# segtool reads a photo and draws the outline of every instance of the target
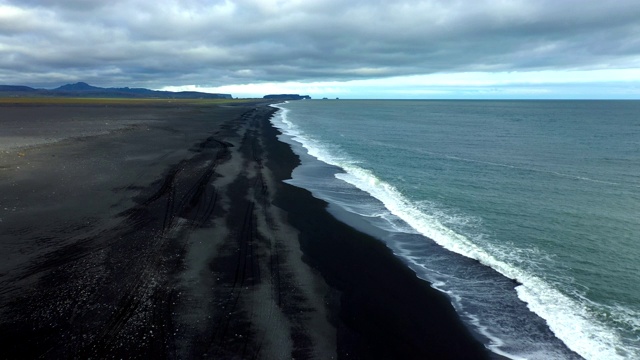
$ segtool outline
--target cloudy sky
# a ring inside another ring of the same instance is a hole
[[[158,89],[222,92],[242,97],[286,92],[309,94],[313,97],[369,98],[640,98],[640,0],[429,0],[316,0],[0,0],[0,84],[17,84],[48,88],[79,81],[105,87],[144,87]]]

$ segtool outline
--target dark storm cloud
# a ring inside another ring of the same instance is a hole
[[[208,86],[265,81],[284,81],[343,80],[440,72],[636,68],[640,66],[640,2],[636,1],[365,1],[276,1],[242,0],[141,1],[36,0],[0,1],[0,83],[17,83],[38,86],[58,86],[61,82],[84,81],[103,86],[139,86],[154,87],[189,84]]]

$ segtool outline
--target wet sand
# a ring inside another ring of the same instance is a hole
[[[100,106],[0,106],[2,132],[0,156],[0,358],[209,358],[213,359],[354,358],[478,359],[488,354],[463,326],[447,299],[401,264],[383,244],[339,222],[326,212],[326,204],[300,189],[282,182],[299,162],[288,146],[276,140],[278,132],[267,121],[274,110],[262,104],[245,103],[233,106],[190,105]]]

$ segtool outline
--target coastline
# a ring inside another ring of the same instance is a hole
[[[283,182],[299,162],[289,146],[277,139],[278,131],[268,122],[275,109],[247,104],[226,108],[205,106],[149,107],[144,111],[154,120],[124,130],[88,138],[69,139],[0,158],[0,194],[5,209],[0,236],[3,265],[0,271],[0,335],[5,358],[111,357],[218,358],[488,358],[489,353],[464,326],[449,301],[400,262],[384,244],[345,225],[328,213],[326,202],[313,198],[309,192]],[[97,106],[83,113],[88,120],[106,114]]]
[[[404,358],[473,359],[488,358],[488,353],[464,326],[447,298],[418,277],[404,264],[381,241],[354,229],[336,219],[327,210],[328,205],[325,201],[314,198],[309,191],[281,182],[289,178],[294,166],[288,166],[284,169],[272,165],[280,185],[274,203],[289,213],[288,221],[300,231],[300,243],[306,262],[318,270],[329,285],[340,292],[340,302],[333,305],[338,313],[338,354],[347,357],[356,353],[355,358]],[[289,145],[277,140],[278,130],[269,124],[265,129],[265,138],[272,140],[268,148],[270,155],[282,153],[277,162],[282,163],[286,155],[289,164],[298,164],[298,157],[292,151]]]

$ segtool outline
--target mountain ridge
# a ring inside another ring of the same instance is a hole
[[[173,92],[171,91],[153,90],[144,88],[131,88],[127,87],[117,88],[104,88],[90,85],[84,81],[71,84],[66,84],[53,89],[39,89],[21,85],[0,85],[0,96],[39,96],[62,97],[95,97],[118,98],[150,98],[173,99],[231,99],[232,95],[228,94],[214,93],[208,93],[192,91]]]

